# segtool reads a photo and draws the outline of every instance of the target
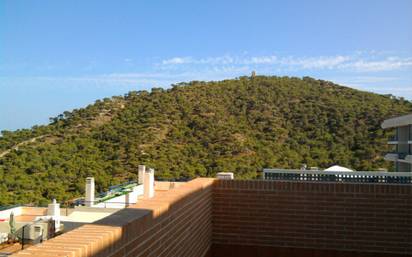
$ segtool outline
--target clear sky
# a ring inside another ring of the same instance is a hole
[[[96,0],[46,1],[0,0],[0,130],[12,130],[47,123],[49,118],[65,111],[84,106],[104,97],[124,94],[131,90],[148,89],[155,86],[167,87],[172,83],[191,80],[215,80],[247,75],[254,69],[259,74],[270,75],[307,76],[329,80],[359,89],[380,93],[390,93],[412,100],[412,0],[364,0],[260,1],[256,0],[184,1],[108,1]]]

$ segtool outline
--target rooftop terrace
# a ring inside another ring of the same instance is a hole
[[[219,180],[207,178],[198,178],[168,191],[156,193],[152,199],[144,199],[134,204],[92,224],[88,224],[38,245],[33,246],[14,255],[15,257],[42,256],[192,256],[224,257],[237,256],[358,256],[412,256],[412,184],[374,183],[323,181],[249,180]]]

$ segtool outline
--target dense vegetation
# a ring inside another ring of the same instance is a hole
[[[389,168],[389,164],[381,158],[386,150],[387,132],[379,128],[382,120],[391,116],[412,112],[412,103],[401,99],[359,91],[325,81],[308,78],[269,77],[257,76],[214,82],[196,82],[178,84],[167,90],[156,88],[151,91],[130,92],[124,96],[101,100],[85,108],[64,113],[51,119],[51,124],[13,132],[3,131],[0,140],[0,153],[9,149],[8,153],[0,157],[0,205],[15,203],[45,203],[55,196],[60,202],[84,194],[84,177],[95,176],[98,190],[103,190],[112,184],[136,178],[138,164],[144,164],[155,168],[157,177],[172,179],[200,176],[212,176],[221,171],[235,172],[236,177],[253,178],[265,167],[299,168],[302,163],[323,168],[337,164],[360,170],[375,170],[379,168]]]

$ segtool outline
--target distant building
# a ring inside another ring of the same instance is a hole
[[[395,171],[400,172],[412,172],[412,114],[408,114],[410,115],[406,115],[385,120],[381,125],[383,129],[395,129],[395,136],[389,138],[388,143],[389,144],[394,146],[394,151],[385,155],[385,160],[391,161],[395,163]]]
[[[324,170],[325,171],[340,172],[354,172],[354,170],[341,166],[337,165],[334,165]]]

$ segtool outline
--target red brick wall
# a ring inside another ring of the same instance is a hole
[[[213,241],[216,249],[230,249],[229,245],[253,246],[248,249],[258,246],[282,248],[293,248],[325,250],[329,249],[343,251],[412,254],[412,187],[408,185],[348,184],[305,182],[219,180],[215,182],[213,194]],[[232,256],[254,256],[244,251],[245,255],[237,254]],[[220,251],[215,251],[215,256],[223,256]]]
[[[74,257],[83,256],[115,257],[138,256],[182,256],[197,257],[208,256],[213,257],[274,256],[278,257],[327,256],[365,256],[369,257],[386,256],[410,256],[412,252],[412,187],[404,185],[345,184],[306,182],[292,182],[195,179],[178,188],[156,194],[154,198],[142,201],[95,223],[86,225],[38,245],[29,248],[15,255],[20,257],[35,256],[39,257],[60,256]]]
[[[143,200],[136,204],[118,212],[93,224],[86,225],[45,242],[22,251],[12,256],[35,256],[39,257],[54,256],[63,256],[72,257],[85,256],[114,257],[139,256],[190,256],[194,257],[205,256],[211,247],[212,229],[211,211],[212,205],[212,187],[213,179],[203,179],[199,178],[191,181],[175,189],[165,192],[156,193],[155,197],[147,200]]]

